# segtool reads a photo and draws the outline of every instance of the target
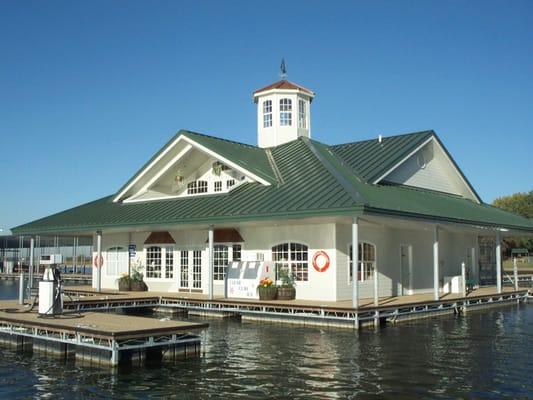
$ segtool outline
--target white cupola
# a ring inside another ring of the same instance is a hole
[[[262,148],[271,147],[292,141],[301,136],[311,138],[311,129],[310,106],[315,94],[315,93],[308,89],[286,80],[286,72],[282,63],[282,79],[272,84],[257,90],[253,94],[254,101],[257,105],[258,146]]]

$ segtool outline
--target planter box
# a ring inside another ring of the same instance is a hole
[[[124,282],[119,280],[118,285],[119,292],[120,291],[130,291],[131,289],[130,281]]]
[[[273,286],[265,287],[261,287],[261,285],[258,289],[259,299],[262,300],[275,300],[277,295],[277,287]]]
[[[132,281],[131,284],[131,291],[147,291],[148,289],[148,288],[144,281]]]
[[[296,289],[293,287],[279,287],[277,292],[277,296],[278,300],[294,300],[296,295]]]

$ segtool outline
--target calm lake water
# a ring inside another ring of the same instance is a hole
[[[0,398],[168,398],[388,398],[403,399],[494,398],[533,398],[533,305],[521,305],[470,313],[464,317],[444,317],[391,326],[379,331],[364,330],[359,333],[346,330],[296,327],[232,321],[208,320],[210,327],[204,334],[203,358],[158,366],[115,371],[78,365],[73,361],[62,362],[36,354],[25,354],[1,348],[0,365]],[[17,285],[3,282],[0,286],[0,298],[17,298]]]

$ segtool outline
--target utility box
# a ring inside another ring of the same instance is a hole
[[[40,259],[40,265],[47,265],[60,264],[63,262],[62,258],[62,254],[51,254],[49,255],[42,255]]]

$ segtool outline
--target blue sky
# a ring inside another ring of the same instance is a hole
[[[285,56],[290,79],[317,92],[312,111],[313,138],[331,144],[434,128],[486,203],[499,196],[533,189],[532,169],[533,99],[533,1],[370,1],[366,2],[304,1],[300,2],[114,1],[4,1],[0,3],[0,165],[1,172],[0,228],[8,228],[115,192],[175,132],[183,128],[250,143],[256,142],[256,115],[250,92],[278,79],[280,57]]]

